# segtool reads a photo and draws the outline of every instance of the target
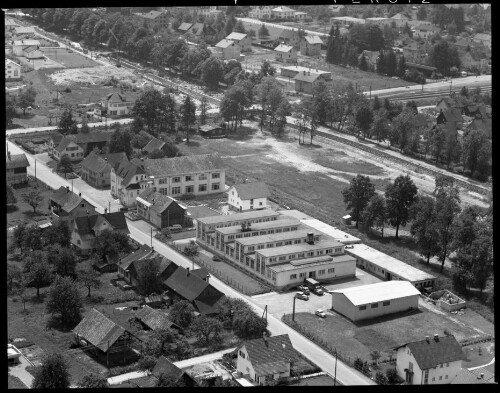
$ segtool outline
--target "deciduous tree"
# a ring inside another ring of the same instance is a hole
[[[33,213],[36,213],[36,208],[41,204],[44,199],[40,192],[37,189],[30,191],[23,195],[23,201],[30,205],[33,209]]]
[[[88,290],[88,297],[92,296],[91,295],[91,289],[97,289],[101,287],[102,283],[100,279],[100,275],[93,267],[90,263],[87,263],[82,265],[78,266],[76,273],[77,277],[77,281],[85,288]]]
[[[50,265],[48,264],[46,253],[41,251],[33,251],[31,254],[24,258],[23,265],[23,272],[29,287],[33,287],[37,289],[37,298],[40,295],[39,290],[42,287],[50,284],[53,277]]]
[[[417,196],[417,187],[408,175],[405,176],[401,175],[395,179],[394,183],[388,185],[385,192],[387,207],[387,215],[389,223],[396,228],[396,240],[398,237],[398,233],[400,225],[406,225],[409,218],[409,209],[414,202]]]
[[[22,92],[18,95],[17,102],[18,107],[23,110],[23,111],[24,116],[28,107],[32,107],[35,103],[37,92],[32,86],[29,86],[29,87],[21,91]]]
[[[82,302],[76,281],[70,277],[64,277],[57,275],[49,289],[46,305],[46,311],[51,314],[58,314],[61,319],[62,326],[76,325],[81,319],[80,309],[82,308]]]
[[[52,353],[43,357],[41,366],[39,366],[35,369],[34,378],[31,387],[33,389],[70,389],[70,380],[69,367],[62,354],[56,353]]]
[[[194,308],[191,303],[185,300],[182,300],[174,303],[170,311],[170,316],[173,322],[180,326],[184,328],[188,327],[191,323],[193,319]]]
[[[411,225],[410,232],[414,238],[420,254],[421,255],[426,258],[428,265],[430,261],[430,258],[436,255],[439,251],[438,236],[436,222],[437,213],[435,207],[435,202],[434,198],[427,196],[419,196],[414,204],[411,206],[409,214],[412,221]]]
[[[210,317],[203,316],[196,319],[191,325],[191,329],[198,339],[203,345],[210,346],[216,346],[221,343],[221,338],[220,334],[223,330],[222,323],[218,320],[214,318]]]
[[[65,178],[67,178],[67,173],[71,173],[73,170],[73,165],[71,160],[68,155],[64,154],[61,158],[57,165],[59,171],[61,171],[65,174]]]
[[[350,186],[341,191],[347,208],[347,209],[351,210],[351,214],[356,222],[356,228],[357,228],[362,214],[372,196],[375,194],[375,189],[368,176],[358,175],[350,180]]]
[[[366,208],[363,213],[362,217],[362,221],[370,228],[375,227],[381,230],[382,236],[383,238],[383,233],[385,222],[386,224],[388,214],[386,204],[385,198],[381,195],[375,194],[370,199]]]
[[[108,388],[107,378],[103,376],[104,375],[93,373],[89,373],[91,374],[86,375],[77,383],[77,387],[80,388],[92,389],[99,388]]]

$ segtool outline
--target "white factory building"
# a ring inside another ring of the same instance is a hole
[[[342,315],[354,322],[375,318],[385,315],[391,314],[414,309],[418,309],[418,301],[420,293],[409,281],[389,281],[331,291],[332,299],[332,309]]]

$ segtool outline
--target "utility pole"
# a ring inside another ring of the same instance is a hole
[[[36,170],[36,164],[37,162],[35,157],[35,183],[37,181]]]
[[[334,386],[336,386],[336,380],[337,364],[337,351],[335,347],[335,364],[334,379]]]
[[[108,201],[108,202],[109,211],[108,209],[109,213],[111,213],[110,202],[111,201]]]
[[[150,234],[151,244],[151,249],[153,246],[152,241],[152,237],[153,229],[151,226],[150,230]]]
[[[293,298],[293,308],[292,321],[294,321],[295,313],[295,308],[296,294]]]
[[[370,84],[370,94],[369,98],[371,99],[371,95],[372,87]]]

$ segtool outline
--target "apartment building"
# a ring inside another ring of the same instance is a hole
[[[102,117],[103,116],[121,116],[128,115],[132,109],[136,100],[123,94],[115,92],[107,95],[106,97],[102,99],[100,103],[94,106],[94,115]]]

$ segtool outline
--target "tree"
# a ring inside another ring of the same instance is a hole
[[[263,332],[266,332],[267,326],[267,320],[262,318],[253,311],[246,311],[236,313],[233,318],[233,328],[238,337],[245,339],[249,339],[253,338],[262,337]]]
[[[26,302],[27,302],[29,298],[27,290],[28,284],[26,280],[26,278],[22,278],[19,282],[18,284],[12,292],[12,296],[17,297],[23,302],[23,311],[26,311]]]
[[[246,33],[247,33],[244,25],[242,21],[240,20],[238,20],[238,21],[234,27],[233,31],[236,32],[245,34]]]
[[[80,388],[94,389],[95,388],[108,388],[108,385],[106,377],[102,376],[101,374],[91,373],[87,375],[86,375],[77,383],[77,387]]]
[[[16,287],[20,285],[18,284],[22,281],[23,275],[22,276],[22,271],[17,265],[9,264],[8,262],[7,267],[7,286],[8,292],[10,292]]]
[[[200,122],[203,126],[204,123],[205,125],[207,113],[208,107],[208,102],[206,97],[204,96],[203,96],[200,101]]]
[[[66,107],[60,117],[58,125],[58,131],[64,135],[72,134],[76,134],[78,133],[78,129],[76,121],[73,117],[72,109],[70,107]]]
[[[42,287],[47,285],[51,283],[52,277],[52,272],[45,253],[40,251],[33,251],[30,255],[25,258],[23,264],[23,272],[29,287],[33,287],[37,289],[37,298],[40,295],[39,290]]]
[[[101,287],[102,283],[100,279],[100,275],[93,267],[90,263],[89,263],[79,266],[77,270],[77,280],[82,286],[88,290],[87,298],[91,296],[91,289],[97,289]]]
[[[137,281],[138,279],[137,287],[138,291],[141,295],[148,296],[154,293],[160,293],[162,286],[162,280],[160,276],[160,259],[156,257],[156,259],[148,261],[137,266]]]
[[[436,219],[437,215],[434,198],[427,196],[419,196],[414,204],[410,208],[409,214],[412,221],[411,225],[410,232],[415,239],[420,255],[424,256],[429,264],[431,257],[436,255],[439,251],[438,236],[436,224]]]
[[[197,337],[200,342],[204,345],[209,346],[217,346],[221,341],[220,333],[224,330],[221,322],[217,319],[205,316],[201,316],[192,323],[190,327],[192,331]]]
[[[421,21],[426,20],[427,16],[427,14],[426,7],[422,6],[421,5],[418,9],[417,14],[417,20]]]
[[[71,245],[71,231],[67,222],[59,220],[61,221],[51,223],[53,225],[43,230],[42,234],[44,246],[49,245],[58,245],[64,248],[69,248]]]
[[[370,199],[375,193],[375,189],[368,176],[358,175],[350,180],[350,186],[341,191],[344,199],[344,203],[347,205],[347,209],[351,209],[351,214],[356,222],[356,227],[357,229],[360,218]]]
[[[189,95],[186,95],[182,105],[180,107],[181,121],[186,130],[186,140],[189,144],[189,131],[191,126],[196,120],[196,114],[195,116],[196,107],[195,103],[191,99]]]
[[[384,141],[386,137],[388,137],[390,130],[390,128],[387,117],[387,111],[384,109],[380,109],[375,112],[373,118],[373,122],[371,126],[370,131],[371,136],[376,138],[377,142]]]
[[[33,209],[33,213],[36,213],[36,208],[41,204],[44,199],[43,197],[38,190],[35,189],[23,195],[23,201],[30,205]]]
[[[399,379],[396,368],[391,368],[386,371],[387,382],[392,384],[396,383]],[[419,8],[423,8],[425,7],[421,7]]]
[[[466,169],[470,170],[471,175],[475,176],[477,170],[481,177],[485,178],[489,173],[489,162],[491,158],[491,144],[486,134],[483,130],[470,130],[463,138],[462,160],[464,164],[464,170]]]
[[[276,70],[275,67],[273,67],[270,61],[266,59],[263,62],[259,71],[259,75],[263,78],[270,76],[274,76],[276,74]]]
[[[76,325],[81,319],[80,309],[82,308],[82,301],[75,280],[70,277],[64,277],[57,275],[49,289],[46,305],[46,311],[51,314],[59,314],[63,326]]]
[[[262,39],[262,38],[267,37],[269,36],[269,32],[265,24],[263,23],[259,29],[258,32],[258,37]]]
[[[138,362],[138,368],[141,370],[147,371],[151,371],[155,366],[157,362],[157,360],[154,356],[146,355],[142,355]]]
[[[249,102],[248,97],[245,93],[244,89],[240,86],[235,85],[228,89],[225,94],[220,104],[220,112],[226,121],[231,122],[230,128],[234,129],[236,131],[238,124],[241,124],[243,120],[244,110],[249,107],[251,103]]]
[[[67,247],[62,247],[58,243],[54,244],[50,244],[47,248],[47,256],[50,263],[53,267],[53,272],[62,276],[75,275],[76,261],[75,255],[71,249]]]
[[[6,204],[9,205],[16,204],[17,202],[14,191],[12,187],[13,186],[8,185],[6,191]]]
[[[79,130],[81,134],[89,134],[90,132],[90,127],[89,129],[87,118],[84,116],[82,120],[81,126]]]
[[[171,346],[165,346],[168,344],[172,344],[177,337],[177,333],[173,330],[169,328],[163,328],[155,330],[152,338],[157,341],[160,354],[166,354],[171,351]]]
[[[444,176],[438,176],[435,181],[436,183],[436,187],[434,193],[436,196],[436,227],[438,235],[439,253],[439,259],[441,263],[440,273],[443,270],[445,261],[451,251],[449,247],[453,239],[453,230],[452,225],[455,219],[460,212],[460,200],[458,187],[454,183],[454,179]]]
[[[363,71],[367,71],[368,69],[368,64],[364,55],[362,55],[359,62],[358,67],[359,69]]]
[[[128,131],[117,128],[113,133],[109,145],[109,153],[125,152],[128,158],[130,156],[132,151],[131,144],[132,137]]]
[[[170,311],[170,316],[172,319],[172,321],[183,328],[187,327],[192,323],[193,317],[194,308],[191,303],[185,300],[181,300],[173,304],[173,305]]]
[[[367,206],[364,211],[362,217],[362,221],[370,228],[375,227],[381,230],[382,236],[383,237],[384,226],[386,222],[388,213],[387,210],[385,198],[381,195],[375,194],[370,199]]]
[[[181,387],[186,387],[185,383],[183,382],[182,378],[177,379],[177,380],[172,377],[173,376],[168,375],[165,373],[161,373],[158,377],[156,384],[156,387],[172,387],[176,388]]]
[[[430,137],[430,145],[431,155],[435,156],[436,164],[442,156],[443,149],[446,141],[446,131],[444,125],[437,125],[432,131]]]
[[[73,171],[73,165],[71,161],[71,160],[67,154],[66,154],[62,156],[58,164],[57,163],[58,170],[62,171],[65,175],[65,179],[67,177],[67,173],[69,173]]]
[[[13,119],[15,118],[17,114],[16,111],[17,101],[15,97],[16,96],[6,95],[6,109],[5,113],[6,119],[6,126],[7,128],[11,127],[13,123]]]
[[[382,372],[378,371],[377,370],[375,377],[375,379],[378,384],[385,385],[388,383],[388,380],[386,376]]]
[[[439,40],[436,44],[432,46],[429,52],[428,63],[433,66],[437,68],[439,72],[446,76],[450,75],[450,69],[455,66],[455,67],[459,68],[461,64],[459,56],[456,48],[449,45],[449,43],[445,40]]]
[[[12,245],[13,248],[19,248],[21,252],[21,256],[22,255],[25,242],[25,239],[28,231],[27,230],[26,224],[22,223],[18,225],[14,228],[12,239],[13,240]]]
[[[418,190],[414,183],[408,175],[405,176],[401,175],[395,179],[394,183],[387,186],[385,192],[387,207],[387,213],[388,221],[392,226],[396,227],[396,234],[395,238],[398,239],[399,226],[401,225],[405,226],[409,218],[409,208],[414,202],[416,198]]]
[[[201,74],[201,80],[209,89],[213,90],[217,90],[219,83],[222,79],[224,69],[221,61],[211,56],[204,61],[200,64]]]
[[[35,373],[31,388],[34,389],[66,389],[70,388],[70,380],[69,367],[62,354],[56,353],[52,353],[45,356],[42,360],[42,365],[37,367]]]
[[[129,238],[126,234],[109,230],[104,230],[95,238],[94,247],[94,253],[105,262],[106,255],[111,256],[111,257],[116,256],[121,252],[128,252],[132,249],[129,242]]]
[[[356,125],[361,131],[364,137],[368,137],[368,132],[373,121],[373,113],[369,106],[369,104],[365,103],[360,103],[355,113],[355,121]]]
[[[35,101],[37,93],[35,89],[31,86],[29,86],[29,87],[21,92],[18,96],[17,100],[17,104],[19,108],[23,110],[23,114],[24,116],[27,109],[27,108],[33,106],[35,103]]]

